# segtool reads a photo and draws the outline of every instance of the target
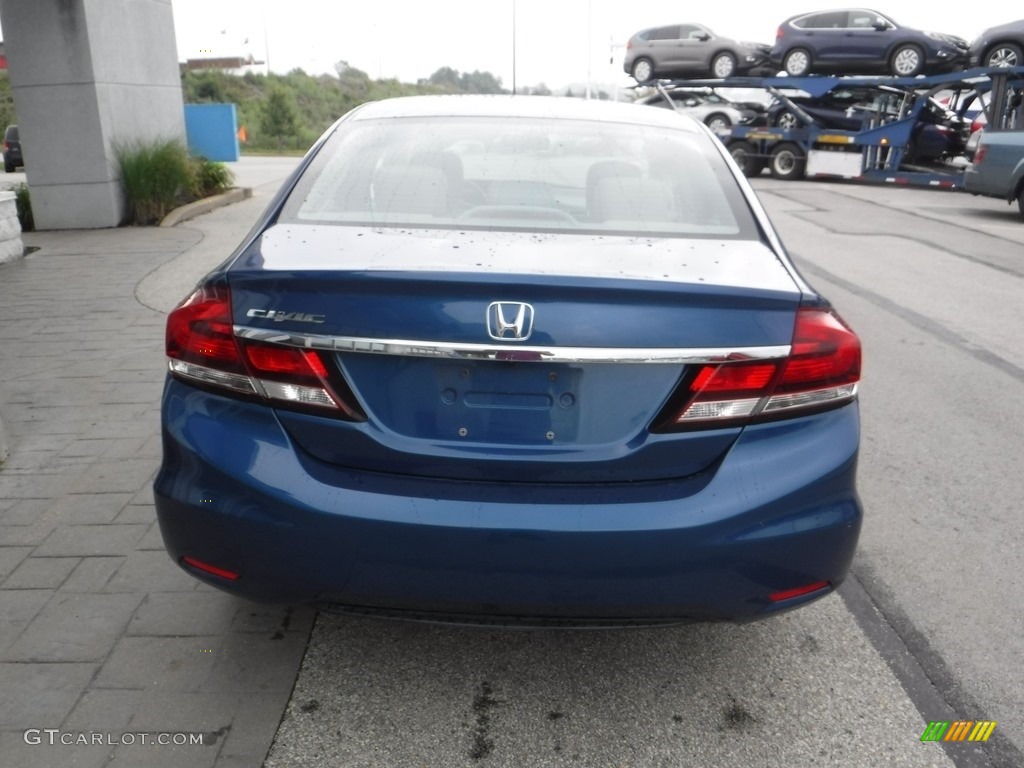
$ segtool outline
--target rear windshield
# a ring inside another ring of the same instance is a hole
[[[749,239],[757,238],[757,229],[743,194],[709,135],[634,125],[576,120],[433,117],[343,122],[313,161],[286,202],[280,222],[369,226],[595,233]]]

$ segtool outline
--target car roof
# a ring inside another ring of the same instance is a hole
[[[987,29],[982,33],[983,35],[990,32],[1009,32],[1024,31],[1024,19],[1017,19],[1019,20],[1010,21]]]
[[[647,27],[636,34],[644,32],[671,27],[686,26],[692,26],[699,27],[703,29],[708,29],[707,25],[699,22],[691,21],[676,21]]]
[[[402,97],[367,103],[349,113],[345,120],[384,119],[415,117],[446,117],[547,118],[620,123],[688,130],[695,133],[700,132],[699,124],[695,121],[680,119],[679,115],[641,108],[635,104],[550,96],[488,95],[438,95]]]
[[[834,13],[839,13],[855,11],[862,11],[876,15],[888,19],[889,15],[867,7],[859,6],[847,6],[849,7],[832,8],[809,11],[794,15],[788,18],[785,23],[806,17]]]

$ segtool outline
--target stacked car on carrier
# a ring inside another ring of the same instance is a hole
[[[653,85],[654,92],[639,95],[638,103],[673,107],[702,119],[725,144],[745,175],[757,176],[767,168],[777,180],[815,176],[956,188],[1018,200],[1024,196],[1024,142],[1005,132],[1021,132],[1021,95],[1024,91],[1024,20],[990,28],[970,44],[962,37],[901,26],[876,10],[841,9],[795,15],[779,25],[774,46],[738,42],[715,35],[702,25],[680,24],[644,30],[630,38],[623,66],[642,85]],[[740,88],[758,90],[766,96],[761,109],[724,111]],[[1000,160],[983,167],[990,147],[997,146]],[[721,72],[747,72],[748,77],[726,76]],[[719,105],[712,115],[706,105],[714,99]],[[987,125],[991,138],[980,137]],[[966,173],[970,158],[975,165]]]

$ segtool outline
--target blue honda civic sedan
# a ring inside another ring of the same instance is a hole
[[[408,97],[363,105],[339,120],[314,146],[242,244],[169,315],[166,334],[168,376],[162,402],[163,462],[155,484],[156,507],[167,551],[181,567],[205,582],[250,599],[305,602],[328,610],[431,621],[517,625],[613,626],[763,618],[804,604],[834,591],[848,572],[862,519],[854,482],[859,435],[857,395],[861,354],[858,338],[794,267],[747,182],[712,133],[688,116],[633,106],[553,97]]]

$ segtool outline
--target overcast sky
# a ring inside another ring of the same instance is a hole
[[[180,59],[251,54],[262,61],[268,54],[271,70],[282,73],[298,67],[310,73],[334,72],[334,63],[341,59],[375,77],[393,77],[412,83],[446,65],[460,71],[491,71],[510,89],[513,78],[513,21],[515,17],[515,65],[517,85],[546,84],[553,88],[587,80],[588,64],[594,82],[630,82],[621,68],[621,47],[633,32],[651,26],[684,21],[702,22],[718,34],[744,40],[772,43],[779,23],[792,14],[841,6],[796,0],[740,0],[709,2],[705,8],[675,0],[442,0],[431,2],[400,0],[343,1],[339,0],[172,0]],[[973,38],[986,28],[1024,16],[1024,5],[1006,0],[927,2],[920,0],[889,0],[875,7],[901,24]]]

